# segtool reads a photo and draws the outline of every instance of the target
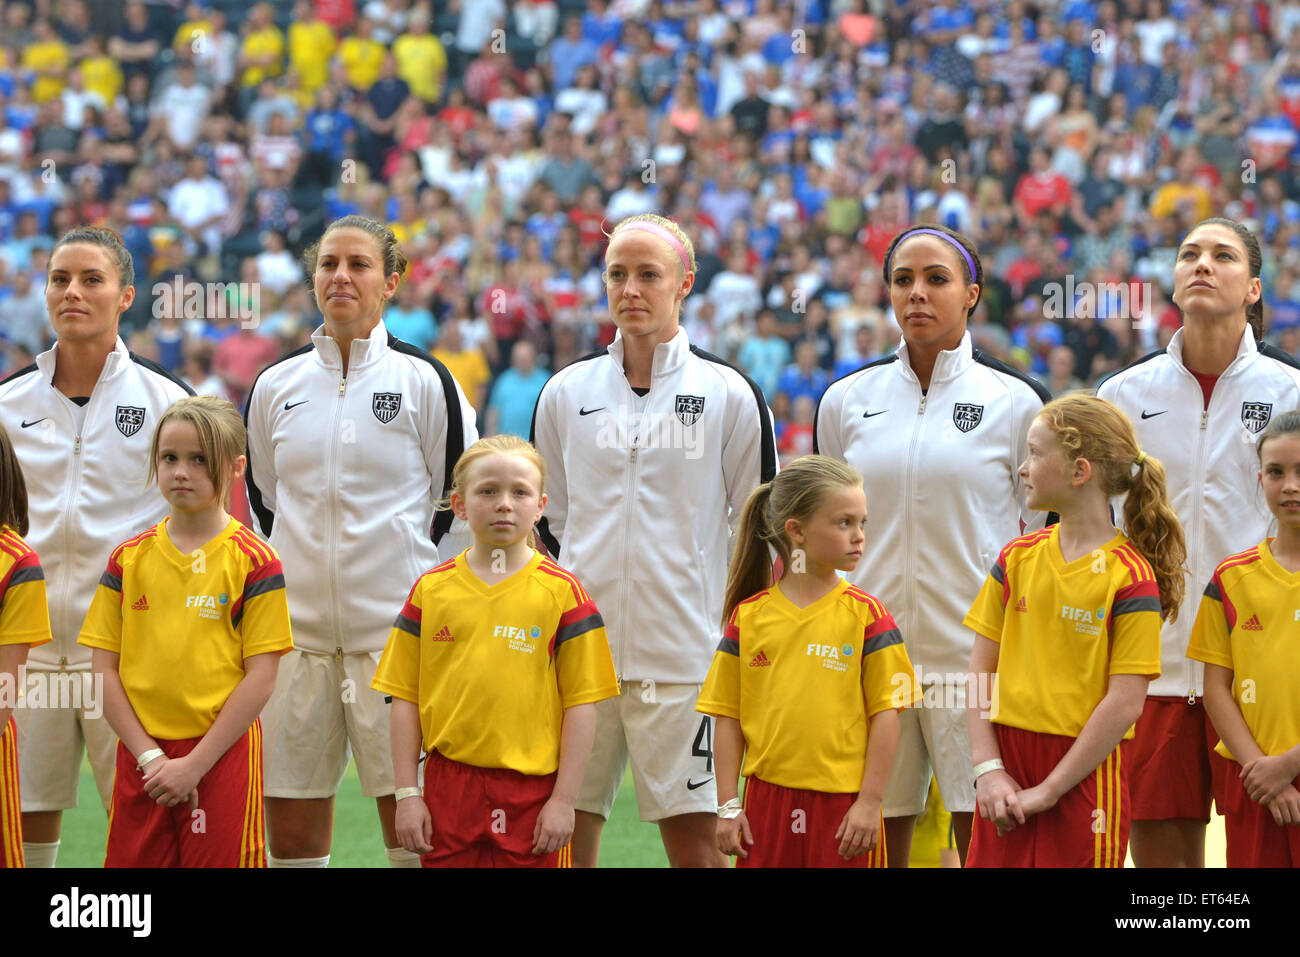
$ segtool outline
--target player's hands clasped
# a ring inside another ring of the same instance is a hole
[[[878,843],[881,817],[880,802],[859,797],[852,804],[841,821],[835,835],[836,839],[840,841],[839,854],[848,861],[861,854],[873,850]]]
[[[1025,819],[1048,810],[1056,805],[1058,798],[1051,794],[1043,782],[1036,786],[1020,790],[1015,796]]]
[[[717,842],[720,852],[726,855],[744,858],[749,855],[744,845],[752,846],[754,842],[751,829],[745,813],[742,811],[737,817],[729,819],[719,819],[717,823]]]
[[[1275,821],[1279,826],[1300,824],[1300,793],[1292,784],[1287,784],[1273,799],[1266,804]]]
[[[197,786],[202,776],[201,772],[188,757],[170,759],[164,756],[155,759],[143,768],[144,788],[147,794],[161,806],[170,807],[187,802],[196,807],[198,803]]]
[[[557,852],[570,843],[575,825],[575,813],[573,805],[553,795],[541,809],[534,829],[532,854],[543,855]]]
[[[1296,779],[1296,771],[1284,755],[1260,756],[1245,763],[1239,775],[1243,780],[1243,786],[1251,799],[1263,804],[1268,804]]]
[[[432,830],[431,815],[422,796],[409,796],[397,802],[394,824],[397,838],[404,849],[419,854],[425,854],[432,851]]]
[[[981,775],[976,783],[976,794],[977,804],[981,817],[994,823],[1000,834],[1011,830],[1027,820],[1018,796],[1020,789],[1016,781],[1004,770],[994,770]]]

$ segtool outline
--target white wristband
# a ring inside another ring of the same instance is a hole
[[[407,798],[414,797],[422,797],[422,788],[418,787],[405,787],[396,789],[394,795],[396,801],[400,801]]]
[[[718,807],[717,811],[718,817],[725,820],[735,819],[744,811],[739,798],[733,798]]]
[[[1005,767],[1001,759],[992,759],[976,765],[973,769],[973,781],[977,782],[980,777],[987,773],[997,770],[1004,770]]]
[[[165,756],[165,752],[161,749],[157,748],[151,748],[141,753],[137,759],[137,770],[143,771],[144,767],[159,757]]]

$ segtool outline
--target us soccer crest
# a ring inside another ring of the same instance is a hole
[[[392,393],[373,393],[372,410],[377,419],[382,423],[386,424],[396,417],[400,409],[402,394]]]
[[[1241,416],[1244,426],[1253,433],[1258,433],[1262,431],[1271,419],[1272,403],[1243,402]]]
[[[139,432],[143,424],[146,410],[142,407],[120,406],[116,407],[115,423],[118,429],[124,436],[129,438]]]
[[[680,394],[675,397],[675,412],[684,425],[688,427],[693,425],[701,416],[704,408],[705,398],[701,397]]]
[[[983,406],[961,403],[954,404],[953,417],[954,424],[961,432],[966,433],[978,426],[982,419]]]

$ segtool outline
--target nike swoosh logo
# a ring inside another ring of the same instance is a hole
[[[880,412],[872,413],[868,411],[864,412],[863,417],[864,419],[876,416],[877,415],[883,414],[889,410],[883,410]]]
[[[23,421],[20,426],[24,429],[39,423],[46,420],[49,417],[43,417],[37,420],[27,421]]]
[[[1163,414],[1169,410],[1161,410],[1163,411],[1149,413],[1144,410],[1141,414],[1141,417],[1143,420]]]
[[[703,786],[713,780],[713,778],[709,778],[699,782],[695,783],[688,779],[687,786],[688,790],[694,790]]]
[[[291,404],[287,401],[284,406],[284,410],[289,411],[294,408],[300,405],[310,401],[311,400],[303,400]]]
[[[587,410],[584,408],[580,408],[579,415],[584,416],[603,410],[607,407],[600,407],[595,409]]]

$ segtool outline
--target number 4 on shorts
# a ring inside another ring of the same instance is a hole
[[[706,758],[706,772],[713,772],[713,754],[711,740],[711,716],[704,715],[692,745],[692,756]]]

